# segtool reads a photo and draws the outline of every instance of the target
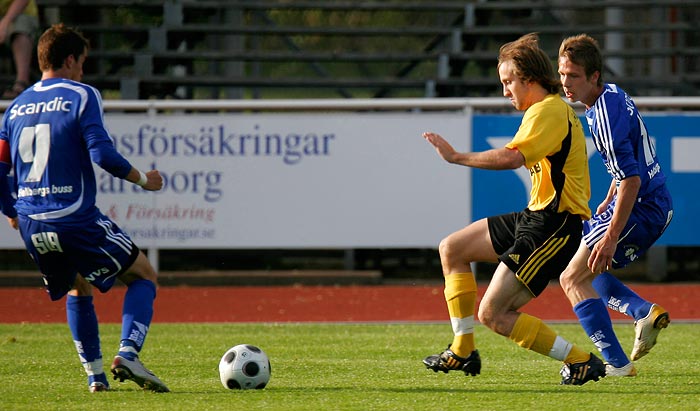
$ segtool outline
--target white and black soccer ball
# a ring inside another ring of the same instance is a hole
[[[247,344],[240,344],[229,349],[223,356],[220,361],[219,366],[220,380],[224,387],[228,389],[263,389],[269,382],[271,375],[271,368],[269,359],[265,352],[259,348],[255,346]]]

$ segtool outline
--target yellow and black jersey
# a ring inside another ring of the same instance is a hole
[[[591,195],[588,162],[585,139],[581,123],[573,109],[556,94],[550,94],[543,100],[533,105],[525,111],[520,127],[512,140],[505,147],[519,150],[525,158],[525,165],[530,171],[532,186],[528,208],[533,211],[546,210],[559,213],[566,212],[579,215],[584,219],[590,218],[591,213],[588,204]]]

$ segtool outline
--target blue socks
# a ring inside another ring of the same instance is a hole
[[[613,330],[612,322],[607,311],[606,306],[602,299],[588,299],[579,303],[574,307],[574,311],[578,318],[581,325],[591,340],[599,350],[606,361],[615,367],[619,368],[625,366],[630,362],[623,350]]]
[[[648,314],[652,304],[642,298],[614,276],[607,272],[603,272],[594,279],[592,285],[596,291],[611,310],[619,312],[632,317],[636,320],[642,319]]]
[[[101,349],[97,317],[94,308],[92,296],[79,296],[68,295],[66,301],[66,306],[67,322],[70,330],[81,362],[88,376],[88,384],[97,381],[102,382],[105,386],[109,386],[104,372]]]
[[[97,316],[94,308],[92,296],[78,296],[68,295],[66,299],[66,307],[67,321],[81,362],[88,376],[88,384],[99,381],[109,388],[103,365]],[[119,354],[129,360],[136,358],[144,343],[153,314],[153,304],[156,294],[156,286],[152,281],[142,279],[132,282],[128,287],[123,303],[122,330]]]
[[[124,299],[122,321],[122,328],[121,341],[119,351],[119,355],[131,360],[137,357],[144,343],[153,314],[153,304],[156,294],[156,287],[154,283],[148,280],[142,279],[133,282],[129,285]]]

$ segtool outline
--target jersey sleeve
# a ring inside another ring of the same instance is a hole
[[[606,149],[610,174],[617,180],[622,180],[632,176],[639,175],[639,166],[636,158],[636,154],[632,142],[633,122],[637,121],[634,110],[628,108],[625,101],[624,94],[604,93],[603,97],[606,109],[605,116],[597,116],[597,128]]]
[[[8,141],[0,136],[0,210],[5,215],[12,218],[16,217],[17,213],[14,207],[15,201],[14,197],[11,194],[11,186],[9,183],[9,178],[8,174],[11,167],[11,162],[10,149]]]
[[[91,160],[103,169],[118,178],[125,178],[133,166],[117,151],[111,138],[104,124],[103,118],[102,101],[100,94],[96,89],[88,86],[88,97],[80,118],[80,125],[85,142],[90,154]]]

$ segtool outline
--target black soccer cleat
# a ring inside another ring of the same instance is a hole
[[[424,365],[435,372],[441,371],[447,373],[450,371],[463,371],[467,375],[475,376],[480,373],[481,367],[481,361],[478,350],[472,351],[470,355],[466,358],[456,355],[449,347],[440,354],[431,355],[422,360]]]
[[[590,353],[590,357],[588,361],[580,363],[569,364],[565,363],[562,367],[560,373],[562,377],[561,385],[582,385],[589,381],[596,381],[606,376],[605,365],[599,358],[592,353]]]

